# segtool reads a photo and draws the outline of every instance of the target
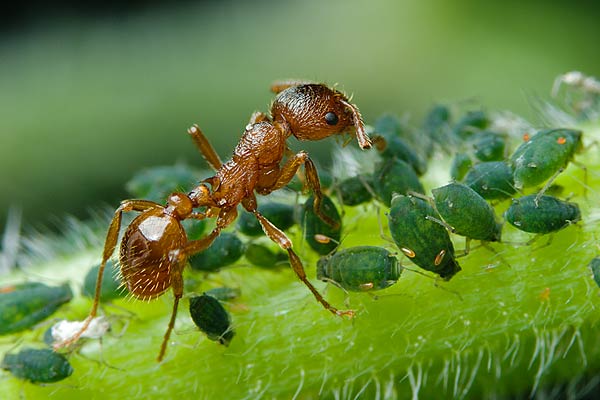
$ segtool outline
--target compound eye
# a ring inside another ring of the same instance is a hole
[[[325,116],[325,120],[328,125],[335,125],[337,124],[339,120],[337,115],[336,114],[332,112],[328,112]]]

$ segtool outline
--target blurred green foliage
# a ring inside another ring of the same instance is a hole
[[[267,111],[271,97],[267,87],[274,79],[301,78],[338,84],[353,96],[368,123],[386,110],[420,117],[434,101],[463,102],[477,96],[477,104],[532,116],[527,103],[533,95],[548,96],[548,84],[558,74],[577,69],[591,75],[600,75],[600,53],[592,51],[600,34],[597,6],[575,7],[572,2],[505,2],[385,0],[337,0],[326,2],[312,0],[301,2],[223,2],[216,4],[185,3],[124,16],[76,19],[68,16],[39,21],[34,27],[0,38],[0,226],[10,205],[23,205],[26,222],[45,220],[50,215],[85,215],[87,209],[125,197],[124,182],[143,167],[184,161],[204,166],[185,130],[197,121],[225,159],[229,154],[253,110]],[[294,143],[293,148],[304,147],[325,164],[330,161],[326,146]]]

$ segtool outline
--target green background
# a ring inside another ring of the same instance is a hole
[[[508,109],[529,117],[534,116],[528,103],[535,96],[548,97],[550,84],[557,75],[572,70],[600,76],[598,7],[592,2],[508,2],[385,0],[338,0],[322,2],[310,0],[301,2],[283,1],[180,3],[175,6],[131,7],[126,13],[76,13],[59,9],[4,33],[0,45],[0,225],[5,219],[9,205],[23,206],[26,224],[45,224],[70,213],[84,218],[90,209],[107,202],[112,207],[126,195],[123,186],[134,172],[144,167],[183,161],[199,165],[203,163],[185,132],[190,123],[199,123],[224,159],[228,156],[253,110],[266,111],[273,96],[267,89],[273,79],[302,78],[335,84],[353,96],[368,123],[387,110],[419,119],[434,101],[467,102],[490,109]],[[293,148],[306,148],[326,165],[329,161],[328,146],[293,143]]]

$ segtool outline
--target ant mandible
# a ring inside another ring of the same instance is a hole
[[[314,194],[314,210],[321,219],[331,225],[337,224],[320,210],[322,195],[316,167],[305,151],[292,154],[286,143],[287,138],[293,135],[300,140],[317,140],[354,130],[360,147],[364,149],[371,147],[359,110],[344,94],[323,84],[289,81],[274,83],[270,88],[277,95],[271,106],[271,117],[259,112],[253,114],[230,160],[224,164],[197,125],[192,126],[188,131],[197,147],[216,174],[202,182],[188,194],[174,193],[170,195],[165,206],[146,200],[124,200],[116,210],[108,231],[96,285],[96,292],[91,310],[81,329],[67,341],[57,344],[56,348],[65,347],[75,342],[87,328],[97,312],[103,273],[107,261],[113,253],[117,243],[123,212],[134,211],[141,212],[126,229],[121,243],[119,257],[121,275],[125,286],[134,297],[141,300],[150,300],[162,295],[169,287],[173,287],[174,301],[171,316],[157,360],[162,361],[176,318],[179,300],[183,295],[183,283],[182,272],[189,256],[208,248],[221,231],[235,220],[239,203],[256,217],[268,237],[288,252],[291,268],[325,309],[339,316],[354,316],[353,310],[338,310],[326,301],[307,278],[301,260],[293,250],[291,240],[278,228],[258,212],[255,193],[266,195],[287,185],[302,165],[304,165],[307,184]],[[202,219],[216,217],[215,228],[202,239],[189,241],[181,222],[187,219]],[[285,155],[289,155],[285,163],[281,165]],[[196,207],[205,210],[195,212]]]

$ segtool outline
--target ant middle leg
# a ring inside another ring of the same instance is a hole
[[[258,220],[267,236],[282,248],[287,251],[291,267],[298,277],[308,288],[313,294],[316,299],[325,309],[338,316],[347,316],[351,318],[355,315],[355,310],[339,310],[326,301],[323,297],[307,278],[302,262],[292,248],[292,243],[285,233],[278,228],[255,209],[252,210],[248,210],[253,213]]]
[[[62,342],[56,343],[53,347],[56,349],[69,346],[77,341],[88,328],[91,322],[96,315],[99,304],[103,278],[103,274],[108,260],[114,252],[117,242],[122,219],[122,213],[132,211],[143,212],[155,208],[163,208],[162,206],[151,201],[143,200],[126,200],[121,202],[120,206],[115,211],[113,218],[110,224],[104,246],[102,260],[98,272],[96,283],[95,294],[92,307],[87,317],[79,331],[75,333],[72,337]]]

